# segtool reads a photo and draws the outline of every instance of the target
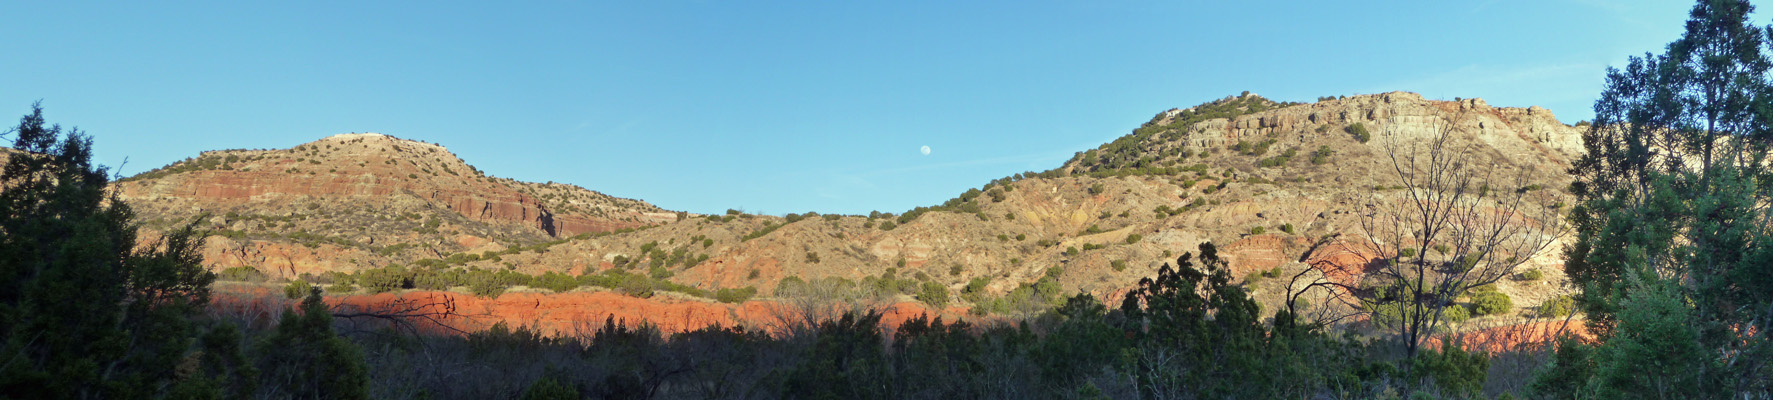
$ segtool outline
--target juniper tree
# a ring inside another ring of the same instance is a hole
[[[1677,363],[1697,373],[1697,379],[1671,380],[1675,396],[1726,396],[1726,392],[1768,394],[1773,344],[1767,333],[1773,322],[1773,219],[1766,205],[1773,201],[1773,174],[1766,165],[1773,146],[1773,90],[1769,90],[1768,31],[1747,21],[1753,6],[1741,0],[1704,0],[1693,7],[1683,36],[1668,45],[1664,54],[1633,57],[1624,69],[1608,69],[1607,87],[1595,104],[1596,118],[1583,135],[1587,153],[1570,170],[1577,178],[1571,189],[1579,200],[1570,217],[1578,235],[1567,253],[1566,273],[1582,291],[1577,300],[1602,346],[1595,350],[1598,374],[1590,383],[1594,392],[1650,395],[1626,386],[1607,374],[1652,374],[1646,362]],[[1624,355],[1644,337],[1631,327],[1682,324],[1698,333],[1660,338],[1660,348],[1702,348],[1710,359],[1671,357],[1656,360]],[[1652,306],[1656,312],[1633,311]]]
[[[189,225],[140,246],[131,208],[110,191],[108,169],[92,162],[91,140],[78,129],[63,130],[59,125],[47,126],[40,106],[36,105],[9,133],[16,140],[0,174],[0,361],[0,393],[19,398],[148,398],[213,394],[221,387],[238,385],[178,373],[180,363],[200,348],[237,348],[223,340],[197,340],[206,336],[195,319],[208,302],[214,275],[201,268],[198,237]],[[230,358],[212,352],[207,358]]]

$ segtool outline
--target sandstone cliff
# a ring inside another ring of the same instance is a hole
[[[1358,281],[1373,256],[1356,237],[1358,207],[1368,200],[1398,195],[1388,156],[1394,147],[1421,140],[1453,124],[1470,148],[1464,158],[1499,173],[1527,171],[1537,186],[1559,197],[1570,179],[1562,173],[1581,150],[1579,129],[1560,123],[1545,109],[1492,107],[1480,99],[1430,100],[1409,92],[1346,97],[1307,104],[1275,102],[1249,95],[1163,112],[1124,138],[1080,154],[1051,172],[1015,174],[934,209],[909,215],[783,217],[746,215],[700,216],[668,212],[639,201],[615,198],[571,185],[526,183],[488,176],[436,145],[371,134],[338,135],[289,149],[216,151],[129,179],[119,190],[157,228],[205,214],[204,226],[218,230],[205,249],[211,267],[257,266],[278,278],[358,269],[425,259],[453,259],[450,267],[583,274],[617,268],[650,274],[702,289],[756,287],[767,297],[784,278],[865,280],[891,273],[899,278],[940,283],[959,297],[972,280],[987,281],[982,296],[999,296],[1050,275],[1065,289],[1112,297],[1204,241],[1217,243],[1237,276],[1279,268],[1291,274],[1313,264],[1334,272],[1331,280]],[[1547,253],[1529,265],[1552,277],[1540,282],[1502,282],[1502,289],[1527,307],[1561,293],[1559,260]],[[1283,288],[1252,285],[1271,304]],[[1364,142],[1347,132],[1357,123],[1372,135]],[[1289,149],[1296,157],[1276,160]]]

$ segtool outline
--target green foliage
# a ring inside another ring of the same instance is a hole
[[[762,228],[742,236],[741,241],[747,241],[761,237],[773,232],[787,224],[776,224],[772,222],[766,222]],[[883,224],[882,229],[885,230],[892,230]],[[645,252],[648,251],[644,249],[641,251]]]
[[[1525,271],[1517,275],[1516,279],[1523,281],[1538,281],[1544,278],[1544,272],[1540,270],[1535,269],[1531,270]]]
[[[1281,154],[1274,157],[1263,159],[1258,162],[1258,166],[1266,168],[1279,167],[1286,165],[1293,158],[1297,156],[1298,150],[1297,148],[1292,148],[1287,150]]]
[[[218,280],[244,282],[264,282],[269,279],[265,274],[254,267],[250,266],[240,266],[225,269],[215,277]]]
[[[1119,311],[1127,318],[1131,337],[1140,353],[1148,355],[1162,354],[1167,357],[1140,357],[1131,361],[1130,371],[1143,397],[1164,397],[1185,393],[1200,398],[1292,398],[1319,391],[1337,375],[1311,371],[1307,362],[1349,363],[1334,351],[1323,353],[1318,360],[1303,359],[1297,349],[1318,346],[1341,347],[1308,326],[1298,324],[1292,315],[1283,311],[1276,315],[1272,330],[1264,325],[1256,302],[1241,287],[1230,284],[1227,262],[1219,258],[1214,244],[1202,243],[1199,249],[1202,269],[1196,268],[1192,252],[1178,257],[1175,269],[1168,263],[1161,267],[1156,278],[1142,279],[1123,301]]]
[[[935,282],[923,282],[916,297],[918,300],[938,309],[945,307],[949,300],[949,293],[947,287]]]
[[[726,303],[743,303],[756,295],[757,288],[750,286],[739,288],[723,288],[716,291],[715,297],[718,301]]]
[[[984,291],[990,282],[990,278],[981,276],[971,279],[962,291],[962,298],[969,302],[978,303],[983,299]]]
[[[1355,123],[1345,127],[1344,131],[1352,136],[1356,140],[1361,143],[1366,143],[1371,139],[1371,135],[1363,123]]]
[[[1702,346],[1692,309],[1670,289],[1649,288],[1632,292],[1621,306],[1615,333],[1593,355],[1596,369],[1589,385],[1603,398],[1622,398],[1653,393],[1662,398],[1715,398],[1723,394],[1718,386],[1705,384],[1704,372],[1716,370],[1723,365]]]
[[[1260,235],[1265,233],[1265,228],[1258,226],[1256,227],[1252,227],[1250,231],[1250,235]]]
[[[839,319],[818,323],[816,338],[805,361],[787,372],[784,384],[785,397],[796,398],[839,399],[869,399],[890,397],[880,389],[889,385],[889,371],[884,350],[879,344],[884,342],[879,325],[881,315],[876,311],[860,314],[846,313]]]
[[[1538,316],[1544,318],[1559,318],[1567,316],[1574,312],[1576,308],[1575,299],[1570,296],[1560,296],[1545,301],[1536,310]]]
[[[380,293],[412,287],[412,272],[397,264],[394,264],[382,267],[363,270],[357,273],[356,283],[372,293]]]
[[[1316,165],[1321,165],[1329,163],[1331,159],[1336,153],[1327,146],[1321,146],[1312,153],[1310,160],[1311,164]],[[1321,129],[1328,126],[1320,126]]]
[[[1375,292],[1375,295],[1363,300],[1363,307],[1370,313],[1372,321],[1379,326],[1389,330],[1400,331],[1405,327],[1416,326],[1431,327],[1440,322],[1460,323],[1470,318],[1470,311],[1464,306],[1447,302],[1438,302],[1425,296],[1419,298],[1412,289],[1419,282],[1394,279],[1367,289]]]
[[[240,388],[229,382],[229,366],[216,363],[231,357],[212,340],[228,332],[209,332],[197,322],[209,303],[214,275],[201,268],[201,237],[192,224],[170,230],[152,246],[140,246],[132,209],[111,190],[108,169],[91,163],[92,143],[83,132],[47,125],[39,105],[14,128],[3,132],[15,140],[0,173],[0,309],[0,394],[9,398],[154,398],[173,392],[194,397],[221,398],[223,386]],[[218,350],[210,359],[185,360],[190,353],[207,350]],[[181,365],[196,367],[188,377],[174,373]]]
[[[267,381],[280,383],[280,389],[297,398],[368,399],[369,377],[361,350],[354,344],[337,335],[334,331],[332,315],[316,289],[301,302],[300,312],[287,308],[274,333],[255,344],[257,366]]]
[[[1765,162],[1773,153],[1765,143],[1773,110],[1763,101],[1773,94],[1767,29],[1749,20],[1754,6],[1745,1],[1699,1],[1690,11],[1685,33],[1661,54],[1632,57],[1625,68],[1609,70],[1606,89],[1595,103],[1596,118],[1583,135],[1584,155],[1573,164],[1570,192],[1578,197],[1569,214],[1575,240],[1566,251],[1565,275],[1581,290],[1575,298],[1591,331],[1597,336],[1595,377],[1581,394],[1590,396],[1741,397],[1765,396],[1773,386],[1773,375],[1736,361],[1745,358],[1773,359],[1773,341],[1746,332],[1748,326],[1765,327],[1773,303],[1773,235],[1760,227],[1772,216],[1764,205],[1773,201]],[[1623,382],[1625,375],[1639,375],[1637,382]]]
[[[1172,116],[1160,115],[1128,134],[1098,148],[1079,153],[1069,162],[1071,174],[1104,177],[1135,175],[1173,175],[1185,170],[1172,167],[1162,167],[1160,163],[1171,162],[1187,156],[1188,152],[1185,148],[1175,147],[1166,149],[1158,146],[1180,142],[1187,128],[1195,123],[1217,118],[1236,118],[1245,114],[1275,109],[1287,105],[1257,96],[1243,96],[1217,100],[1178,111]],[[1062,170],[1057,169],[1037,175],[1044,177],[1056,176]]]
[[[286,285],[283,289],[285,297],[289,299],[294,300],[303,298],[315,288],[305,280],[293,280]]]
[[[1271,146],[1278,142],[1272,138],[1258,142],[1253,143],[1246,141],[1240,141],[1234,145],[1233,149],[1240,154],[1248,156],[1260,156],[1266,154]]]
[[[1457,338],[1445,338],[1441,341],[1447,344],[1440,349],[1431,349],[1425,350],[1412,360],[1412,370],[1432,379],[1444,395],[1452,397],[1470,397],[1478,395],[1483,386],[1487,374],[1490,368],[1489,356],[1485,353],[1468,351],[1463,348]]]
[[[1138,242],[1142,240],[1143,236],[1136,233],[1132,233],[1127,236],[1124,241],[1127,244],[1133,244]]]
[[[567,385],[562,384],[549,377],[544,377],[538,380],[525,390],[520,398],[522,400],[579,400],[581,396],[577,389]]]
[[[535,277],[529,282],[529,286],[547,289],[557,293],[570,291],[580,286],[581,282],[576,278],[570,275],[553,271],[548,271],[543,274]]]
[[[1595,373],[1594,354],[1595,346],[1573,336],[1563,336],[1556,339],[1553,358],[1538,370],[1529,386],[1530,392],[1543,398],[1570,399],[1582,398],[1589,393],[1586,386]]]
[[[1511,312],[1514,306],[1511,298],[1507,295],[1497,291],[1491,290],[1477,292],[1472,295],[1472,302],[1471,311],[1474,316],[1501,315]]]
[[[1123,271],[1127,268],[1127,264],[1126,260],[1113,260],[1111,263],[1111,267],[1114,271],[1119,272]]]

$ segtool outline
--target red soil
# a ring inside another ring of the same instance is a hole
[[[431,291],[409,291],[366,295],[330,296],[325,300],[340,312],[386,309],[407,304],[419,311],[443,315],[438,321],[456,330],[474,332],[500,322],[512,327],[523,326],[552,334],[574,334],[594,330],[610,318],[631,326],[643,323],[652,325],[667,333],[698,329],[709,325],[746,326],[776,332],[801,313],[796,308],[774,301],[749,301],[742,304],[730,304],[671,298],[663,296],[643,299],[610,292],[528,293],[509,293],[490,299],[460,293]],[[217,293],[211,307],[213,312],[242,317],[257,324],[274,322],[284,306],[294,304],[268,288],[231,288]],[[965,317],[965,310],[957,307],[933,312],[919,303],[902,302],[881,308],[883,326],[892,330],[907,320],[926,313],[952,321]],[[452,331],[425,322],[420,328],[428,331],[447,332]]]

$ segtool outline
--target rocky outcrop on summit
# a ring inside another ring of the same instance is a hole
[[[1452,101],[1427,100],[1417,93],[1391,92],[1379,94],[1350,96],[1345,98],[1291,106],[1230,118],[1214,118],[1192,124],[1185,131],[1187,145],[1197,148],[1223,148],[1244,140],[1258,140],[1278,136],[1284,141],[1306,142],[1312,139],[1307,135],[1344,135],[1339,129],[1320,132],[1308,128],[1327,125],[1337,127],[1360,123],[1372,132],[1376,141],[1389,134],[1408,138],[1421,138],[1432,134],[1451,116],[1464,113],[1479,138],[1506,151],[1521,155],[1549,150],[1556,153],[1543,155],[1560,161],[1574,158],[1583,151],[1579,128],[1561,124],[1550,111],[1536,106],[1524,108],[1507,108],[1491,107],[1484,100],[1475,98]],[[1175,108],[1153,122],[1157,125],[1167,125],[1184,110]]]

